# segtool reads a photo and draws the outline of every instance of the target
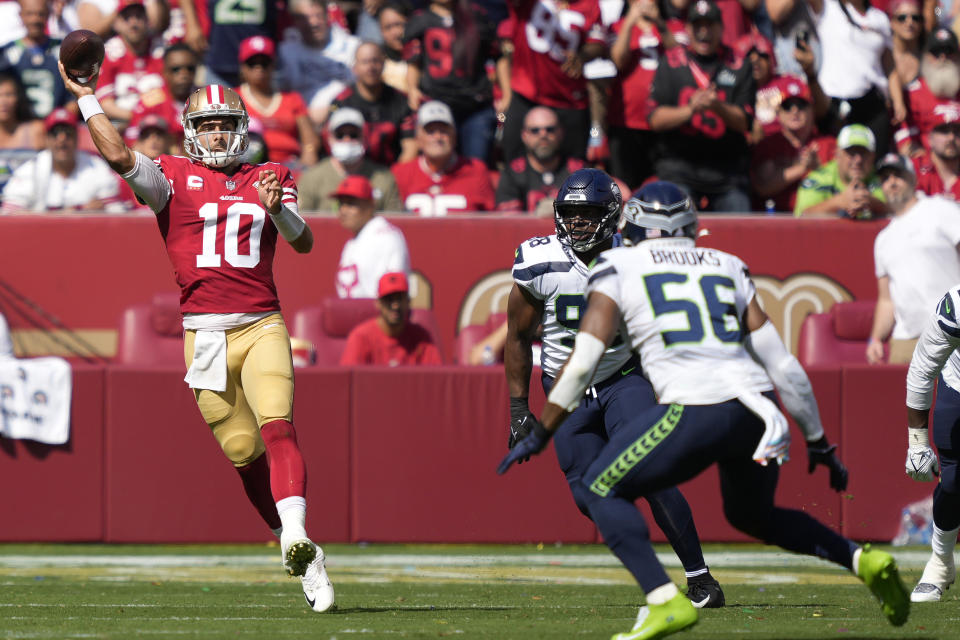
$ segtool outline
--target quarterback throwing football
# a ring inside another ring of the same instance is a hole
[[[310,252],[314,236],[298,212],[296,185],[288,169],[278,164],[249,165],[240,159],[247,146],[248,113],[241,99],[233,90],[216,84],[198,89],[190,96],[182,116],[186,157],[163,155],[154,161],[128,148],[101,108],[95,96],[97,75],[84,85],[71,80],[60,63],[60,73],[68,90],[75,95],[97,149],[110,166],[128,182],[140,200],[153,209],[181,290],[181,309],[184,314],[186,378],[203,416],[226,455],[239,472],[248,498],[281,541],[284,566],[289,574],[301,577],[305,596],[312,609],[321,613],[334,605],[334,592],[326,573],[322,550],[309,539],[305,530],[305,467],[291,419],[294,385],[289,337],[280,310],[272,269],[278,234],[300,253]]]

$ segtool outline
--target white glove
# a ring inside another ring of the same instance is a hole
[[[908,428],[908,447],[905,470],[910,477],[918,481],[932,481],[934,477],[939,475],[939,463],[935,453],[929,444],[927,428]]]
[[[749,393],[738,396],[738,399],[752,412],[762,419],[765,425],[765,430],[753,455],[754,461],[765,467],[771,459],[780,464],[789,460],[790,435],[787,421],[776,405],[765,397],[757,393]]]

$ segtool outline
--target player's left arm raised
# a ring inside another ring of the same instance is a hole
[[[614,340],[619,327],[620,311],[616,302],[604,293],[590,292],[588,299],[588,309],[582,321],[576,337],[573,351],[565,364],[552,389],[541,417],[541,421],[535,424],[531,433],[511,450],[498,467],[498,473],[505,473],[513,463],[542,451],[561,424],[578,406],[608,345]]]
[[[754,294],[744,312],[743,326],[748,333],[744,344],[753,358],[764,367],[777,390],[785,408],[804,432],[808,456],[808,472],[812,473],[817,465],[825,465],[830,471],[830,487],[839,492],[847,489],[848,471],[835,454],[837,446],[829,443],[822,427],[818,406],[808,376],[796,358],[787,349],[774,326],[760,306]]]
[[[297,253],[307,253],[311,251],[313,244],[313,237],[312,232],[298,211],[296,189],[292,186],[283,186],[275,171],[271,169],[264,169],[259,172],[258,179],[258,194],[261,202],[280,234],[291,246]]]

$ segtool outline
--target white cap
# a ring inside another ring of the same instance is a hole
[[[347,124],[353,125],[361,129],[364,129],[365,120],[363,115],[359,110],[349,107],[342,107],[335,110],[330,116],[327,123],[328,131],[334,132],[340,127]]]
[[[434,100],[425,103],[421,105],[417,113],[417,126],[422,127],[433,122],[441,122],[455,127],[455,124],[452,112],[447,105],[439,101]]]

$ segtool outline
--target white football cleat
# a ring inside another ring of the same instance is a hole
[[[305,572],[301,579],[305,599],[313,611],[320,613],[336,608],[334,590],[325,568],[325,557],[321,548],[317,547],[316,557],[307,567]]]
[[[946,559],[934,554],[927,563],[920,581],[911,594],[910,598],[912,602],[936,602],[941,600],[943,593],[955,581],[956,571],[952,553]]]
[[[307,569],[317,556],[318,550],[315,544],[311,542],[308,538],[303,538],[292,541],[288,544],[282,544],[283,550],[283,564],[288,574],[292,576],[304,576]]]

